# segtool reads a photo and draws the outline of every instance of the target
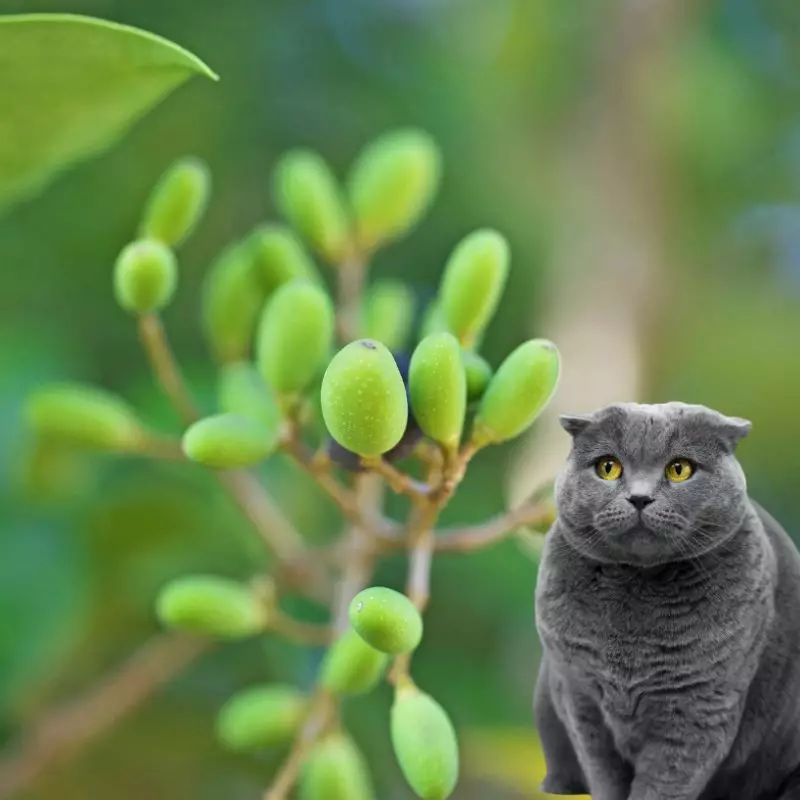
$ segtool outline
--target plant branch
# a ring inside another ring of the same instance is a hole
[[[323,646],[330,645],[332,638],[332,631],[330,626],[304,622],[296,619],[276,608],[271,611],[270,628],[290,641],[300,645]]]
[[[301,468],[314,478],[319,485],[340,508],[346,517],[352,519],[358,516],[358,505],[355,493],[338,481],[331,471],[330,461],[323,452],[315,453],[302,442],[293,427],[282,440],[281,447]]]
[[[332,720],[336,708],[335,701],[332,695],[323,689],[318,689],[311,703],[310,710],[289,754],[270,787],[264,795],[264,800],[287,800],[292,789],[297,780],[304,762],[311,749],[325,731]]]
[[[366,260],[363,255],[353,252],[338,265],[338,276],[337,329],[340,340],[345,343],[352,341],[359,336],[361,325],[361,305],[364,285],[366,277]]]
[[[138,321],[138,329],[141,342],[159,383],[170,401],[186,424],[190,424],[199,418],[200,414],[188,390],[181,372],[165,334],[160,318],[155,314],[143,314]]]
[[[436,500],[434,497],[417,499],[411,514],[405,538],[409,553],[409,567],[406,585],[406,594],[420,613],[424,612],[430,598],[430,579],[435,541],[434,536],[434,526],[442,509],[449,499],[450,493]],[[410,678],[411,652],[396,656],[388,680],[397,686]],[[438,459],[433,459],[427,464],[426,477],[428,482],[442,484],[451,459],[446,459],[444,464]]]
[[[524,526],[545,526],[551,523],[554,517],[554,509],[552,503],[544,500],[530,505],[526,505],[499,515],[485,523],[474,526],[442,530],[438,535],[435,544],[435,552],[440,553],[467,553],[490,546],[502,540],[509,534]]]
[[[346,531],[343,551],[344,567],[337,591],[333,618],[335,632],[340,635],[348,625],[348,610],[353,597],[367,585],[373,573],[377,554],[373,532],[363,525],[353,524]],[[382,499],[382,488],[380,480],[374,475],[365,474],[357,476],[356,491],[362,518],[378,514]]]
[[[187,460],[182,450],[180,441],[178,440],[156,434],[148,434],[137,444],[133,454],[139,455],[166,461],[183,462]]]
[[[278,578],[283,582],[301,591],[311,599],[327,602],[330,596],[330,588],[327,575],[318,563],[310,561],[305,543],[298,532],[254,476],[244,469],[218,472],[218,478],[233,500],[251,523],[280,564]]]
[[[210,641],[169,634],[164,634],[151,640],[129,658],[126,662],[79,696],[46,714],[0,762],[0,799],[19,795],[25,788],[54,767],[68,760],[107,731],[211,647]]]
[[[301,590],[310,598],[325,601],[329,595],[328,579],[322,574],[318,565],[308,563],[306,546],[301,536],[253,474],[245,470],[231,470],[216,473],[218,480],[258,533],[270,551],[281,564],[282,577],[288,584]],[[192,401],[159,318],[153,314],[139,317],[139,330],[141,339],[157,380],[187,425],[200,416]]]
[[[362,459],[364,466],[381,477],[394,493],[410,496],[418,501],[428,497],[432,494],[432,489],[428,484],[417,480],[398,469],[381,457]]]

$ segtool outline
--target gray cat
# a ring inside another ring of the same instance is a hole
[[[555,794],[591,793],[593,800],[800,800],[800,555],[780,525],[748,498],[745,476],[733,452],[751,424],[701,406],[672,403],[660,405],[616,404],[587,417],[562,417],[562,425],[573,437],[573,450],[556,486],[558,517],[547,538],[536,591],[537,625],[544,649],[534,709],[549,772],[542,789]]]

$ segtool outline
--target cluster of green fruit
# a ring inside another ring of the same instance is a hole
[[[350,628],[327,650],[318,679],[319,686],[336,698],[364,694],[372,690],[384,676],[391,657],[411,653],[421,642],[424,627],[420,613],[406,596],[388,588],[375,587],[361,591],[349,605]],[[430,800],[449,797],[458,777],[458,749],[455,731],[444,709],[432,698],[418,689],[409,678],[399,683],[391,716],[391,738],[401,769],[418,796]],[[195,576],[174,581],[162,591],[157,604],[158,617],[168,627],[228,640],[261,634],[270,629],[269,611],[254,589],[237,582],[210,576]],[[298,734],[311,703],[309,696],[292,685],[270,684],[251,687],[234,695],[221,709],[216,729],[221,743],[237,753],[284,745]],[[300,781],[301,796],[310,800],[369,800],[374,797],[368,772],[358,748],[342,730],[336,729],[320,740],[309,754]]]
[[[345,473],[374,470],[401,492],[390,476],[409,477],[390,464],[418,454],[430,466],[432,450],[440,456],[439,485],[414,482],[414,502],[428,510],[429,529],[460,479],[470,457],[480,448],[516,437],[531,425],[553,394],[559,377],[559,355],[552,342],[536,339],[518,346],[494,372],[476,350],[499,302],[508,273],[509,249],[504,237],[492,230],[475,231],[457,245],[446,265],[437,296],[417,326],[414,294],[401,282],[384,280],[363,291],[366,262],[377,249],[409,232],[429,207],[439,182],[440,157],[429,136],[414,130],[389,133],[372,143],[357,157],[344,191],[319,155],[301,150],[284,155],[275,172],[275,202],[289,225],[262,224],[220,254],[208,271],[203,298],[203,329],[219,368],[218,408],[209,416],[198,415],[183,390],[154,320],[175,293],[178,270],[174,250],[196,226],[210,194],[207,169],[194,159],[182,159],[166,172],[147,202],[138,239],[123,249],[115,265],[114,288],[118,304],[139,318],[156,372],[188,424],[175,454],[215,470],[239,470],[256,465],[279,449],[292,453],[300,442],[324,436],[310,471],[324,470],[342,491],[349,491]],[[333,700],[368,691],[385,675],[391,655],[395,660],[391,737],[402,772],[422,800],[443,800],[451,795],[458,777],[458,745],[446,711],[412,683],[407,661],[422,639],[421,603],[387,588],[370,588],[351,599],[348,628],[327,649],[313,698],[290,686],[258,686],[234,696],[222,710],[217,724],[222,743],[238,751],[277,745],[300,734],[320,696]],[[42,389],[30,399],[27,418],[40,435],[116,452],[164,454],[170,443],[144,425],[125,401],[93,387],[62,385]],[[280,630],[272,618],[278,607],[254,586],[212,576],[190,576],[166,585],[157,602],[159,620],[172,629],[221,638],[239,638]],[[358,748],[336,724],[329,724],[305,754],[300,784],[304,800],[367,800],[375,795]],[[335,305],[308,248],[335,268],[340,299]],[[427,531],[409,525],[407,546],[411,549]],[[417,327],[417,345],[408,348]],[[473,418],[466,437],[468,412]]]

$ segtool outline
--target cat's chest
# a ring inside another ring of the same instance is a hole
[[[586,673],[595,679],[622,685],[641,681],[647,674],[669,669],[681,662],[707,632],[713,609],[702,604],[702,597],[682,596],[678,588],[648,586],[638,581],[622,581],[599,567],[587,569],[582,576],[572,575],[569,581],[541,588],[537,600],[537,617],[541,638],[546,648],[570,670]]]
[[[709,571],[684,568],[666,569],[655,575],[600,565],[567,555],[561,551],[544,566],[537,589],[537,626],[546,651],[561,671],[618,711],[620,715],[634,714],[644,698],[656,698],[667,705],[689,687],[702,690],[733,683],[748,665],[744,663],[757,657],[757,643],[769,615],[770,594],[766,586],[733,585],[716,579]]]

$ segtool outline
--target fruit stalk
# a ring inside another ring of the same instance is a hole
[[[307,716],[290,752],[269,788],[264,795],[263,800],[286,800],[295,784],[309,751],[324,732],[334,717],[336,708],[335,699],[327,690],[319,688],[312,699]]]
[[[159,316],[153,312],[139,316],[138,325],[140,339],[151,366],[163,391],[181,417],[184,423],[189,424],[197,420],[200,414],[189,392],[166,336]]]
[[[548,500],[539,500],[524,504],[518,508],[499,515],[484,523],[467,527],[442,530],[437,536],[435,547],[436,553],[467,553],[488,547],[503,540],[511,533],[520,528],[529,526],[538,528],[547,527],[552,523],[554,516],[554,505]]]
[[[342,343],[350,342],[358,337],[361,325],[361,304],[366,277],[366,259],[356,252],[352,252],[338,265],[338,282],[337,315],[336,325],[339,338]]]

